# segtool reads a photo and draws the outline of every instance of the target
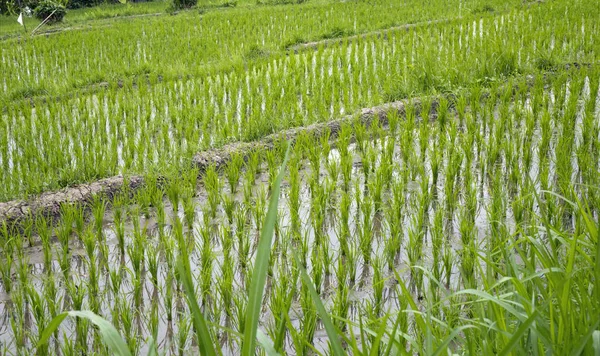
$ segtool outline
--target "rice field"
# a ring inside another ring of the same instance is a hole
[[[33,198],[41,193],[117,175],[142,175],[145,184],[135,190],[126,184],[116,194],[60,205],[57,216],[34,215],[17,222],[0,221],[0,354],[201,355],[333,355],[460,354],[479,355],[598,354],[600,350],[600,248],[598,242],[600,203],[600,69],[599,64],[600,4],[589,1],[502,2],[498,1],[398,1],[346,2],[314,0],[300,4],[221,7],[116,22],[108,28],[66,31],[27,39],[10,38],[1,42],[0,181],[0,202]],[[225,163],[198,169],[193,163],[195,154],[262,140],[270,134],[273,142],[257,149],[232,151]],[[381,105],[374,115],[366,116],[364,109]]]

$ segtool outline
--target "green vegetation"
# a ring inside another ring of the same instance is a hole
[[[0,326],[0,354],[167,354],[300,354],[441,355],[599,354],[600,350],[600,241],[600,69],[598,65],[599,5],[589,1],[506,2],[496,1],[374,1],[308,1],[197,5],[201,10],[127,20],[110,19],[111,26],[67,31],[47,37],[11,38],[0,43],[2,60],[0,130],[0,198],[4,201],[117,174],[143,174],[146,183],[136,191],[125,187],[110,199],[97,197],[84,204],[63,204],[57,221],[34,215],[14,226],[0,221],[0,308],[6,320]],[[190,163],[195,153],[243,141],[253,141],[295,126],[300,128],[292,143],[282,135],[269,148],[233,153],[224,165],[199,170]],[[357,113],[368,107],[403,100],[368,122]],[[349,116],[343,125],[309,133],[301,127]]]

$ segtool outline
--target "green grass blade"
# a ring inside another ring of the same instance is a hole
[[[83,318],[88,320],[96,325],[104,343],[113,355],[124,356],[131,356],[131,352],[119,333],[116,329],[110,322],[90,311],[70,311],[58,315],[53,319],[43,332],[39,342],[38,343],[38,347],[46,342],[67,316]]]
[[[259,344],[264,350],[267,355],[268,356],[280,356],[280,355],[275,349],[273,343],[261,330],[257,330],[257,340]]]
[[[499,354],[501,356],[509,355],[510,353],[517,344],[523,335],[528,331],[529,327],[533,324],[535,320],[538,315],[538,311],[536,309],[523,324],[522,323],[515,333],[512,336],[508,343],[504,348]]]
[[[464,325],[453,329],[453,330],[450,335],[447,336],[437,348],[435,352],[434,351],[433,356],[441,355],[445,353],[447,353],[447,348],[451,341],[466,329],[472,328],[476,328],[475,326],[471,325]]]
[[[454,296],[466,294],[472,295],[480,297],[479,301],[484,301],[491,302],[499,306],[506,311],[518,318],[521,322],[526,322],[524,313],[520,312],[507,302],[501,298],[496,296],[492,296],[492,295],[486,292],[478,290],[471,289],[462,290],[454,293]]]
[[[183,283],[189,306],[193,316],[194,325],[198,338],[198,345],[201,356],[216,356],[216,352],[210,334],[208,327],[197,302],[191,277],[191,271],[185,268],[183,262],[179,261],[177,265],[181,279]]]
[[[63,321],[68,315],[68,312],[65,312],[58,315],[52,319],[46,328],[45,328],[37,345],[38,349],[41,345],[45,344],[52,335],[58,328]]]
[[[570,355],[572,356],[576,356],[581,355],[586,345],[589,341],[589,340],[597,329],[600,324],[600,318],[596,320],[596,321],[589,329],[587,333],[581,338],[577,344],[577,347],[576,347],[572,350]]]
[[[271,251],[271,245],[277,219],[277,213],[281,182],[283,178],[288,158],[291,145],[288,144],[286,155],[278,176],[272,188],[268,211],[262,229],[252,276],[249,299],[246,316],[243,342],[242,347],[242,355],[251,356],[255,354],[255,347],[257,331],[265,285],[268,271]]]
[[[291,252],[300,270],[300,274],[304,282],[309,289],[311,295],[316,306],[317,311],[323,322],[330,342],[333,353],[336,356],[343,356],[345,353],[338,337],[339,333],[333,324],[331,319],[326,310],[310,278],[307,273],[305,268],[302,264],[295,251]]]
[[[148,350],[149,348],[147,356],[158,356],[158,352],[157,350],[158,348],[155,340],[151,335],[149,338]]]

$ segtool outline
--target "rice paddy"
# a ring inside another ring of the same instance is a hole
[[[143,184],[135,189],[126,184],[116,193],[59,205],[56,216],[34,214],[15,222],[0,221],[0,354],[121,354],[330,355],[463,354],[597,354],[600,350],[600,249],[598,242],[600,203],[600,69],[598,64],[600,5],[593,2],[407,1],[344,2],[315,0],[294,5],[249,4],[118,22],[109,29],[75,30],[26,39],[10,38],[0,42],[4,109],[0,113],[0,200],[29,199],[41,193],[117,175],[143,177]],[[193,163],[196,153],[230,151],[223,163],[200,168]],[[255,149],[227,151],[240,142],[262,141],[268,134],[272,141]],[[388,103],[367,117],[360,110]]]

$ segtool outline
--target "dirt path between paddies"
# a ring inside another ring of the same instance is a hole
[[[5,223],[11,227],[21,229],[23,223],[30,217],[43,216],[54,221],[60,218],[61,206],[65,204],[77,204],[88,207],[96,197],[104,197],[110,201],[114,196],[123,190],[125,184],[131,194],[143,186],[145,181],[143,176],[135,175],[125,177],[118,175],[93,182],[65,188],[57,191],[47,192],[27,200],[16,200],[0,203],[0,226]],[[369,126],[373,120],[379,120],[382,124],[386,124],[389,112],[395,112],[403,116],[405,105],[409,102],[419,107],[421,102],[417,99],[390,103],[362,110],[354,115],[349,115],[337,120],[290,129],[269,135],[260,140],[252,142],[239,142],[230,144],[218,149],[214,149],[201,152],[195,155],[192,161],[194,166],[202,172],[209,166],[214,165],[220,167],[228,163],[233,155],[241,154],[245,157],[254,150],[267,150],[273,147],[275,141],[284,138],[293,142],[302,132],[319,137],[328,131],[335,137],[343,124],[353,124],[359,121]],[[432,113],[436,108],[435,101],[432,105]]]

